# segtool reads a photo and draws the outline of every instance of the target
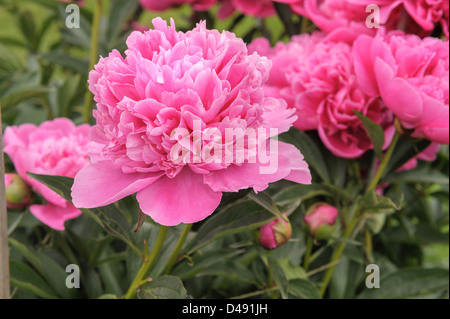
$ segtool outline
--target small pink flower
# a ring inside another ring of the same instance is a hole
[[[77,127],[68,119],[60,118],[45,122],[38,127],[31,124],[7,127],[4,136],[5,151],[13,162],[19,176],[48,202],[43,205],[31,205],[30,210],[33,215],[45,224],[57,230],[64,230],[64,221],[80,216],[81,212],[67,201],[43,184],[28,176],[27,172],[39,174],[74,177],[79,170],[89,162],[88,152],[88,140],[89,125],[81,125]]]
[[[294,146],[271,139],[275,134],[269,134],[252,144],[244,138],[254,131],[280,133],[287,131],[295,120],[292,111],[287,109],[284,101],[265,97],[262,86],[267,79],[271,65],[267,59],[255,54],[249,55],[245,43],[230,32],[206,29],[204,21],[194,29],[185,33],[176,31],[173,20],[170,27],[161,17],[153,20],[154,29],[143,33],[134,32],[129,36],[124,58],[117,50],[101,60],[90,73],[89,81],[97,106],[93,113],[98,123],[92,128],[91,136],[97,146],[91,163],[77,174],[72,190],[73,203],[78,207],[96,207],[110,204],[126,196],[136,193],[141,210],[159,223],[167,226],[200,221],[210,215],[219,205],[223,192],[234,192],[248,187],[261,192],[271,183],[283,178],[302,183],[310,183],[310,172],[300,152]],[[265,171],[267,164],[260,156],[264,154],[277,161],[273,171]],[[225,138],[230,130],[238,133],[230,139]],[[256,152],[254,146],[266,148],[264,152]],[[231,158],[225,155],[231,151]]]
[[[428,38],[422,39],[414,35],[406,35],[398,31],[384,35],[380,34],[374,38],[363,35],[356,40],[354,47],[355,65],[359,83],[366,93],[374,97],[381,97],[385,103],[396,116],[406,129],[414,129],[413,137],[424,138],[440,144],[449,144],[449,43],[436,38]]]
[[[8,209],[20,209],[26,207],[30,203],[31,199],[31,193],[29,187],[22,178],[16,174],[12,173],[7,173],[9,174],[5,174],[5,178],[6,202]]]
[[[291,224],[289,220],[285,220],[281,218],[278,218],[261,227],[260,228],[259,239],[259,243],[264,247],[268,249],[274,249],[286,243],[290,238],[292,234],[292,229]]]
[[[304,218],[304,222],[308,229],[308,230],[313,237],[319,239],[326,239],[330,237],[335,227],[337,217],[339,212],[338,212],[337,208],[326,203],[318,203],[309,208]]]
[[[267,95],[285,99],[289,107],[295,109],[298,118],[294,126],[301,130],[317,130],[323,143],[331,152],[337,156],[348,158],[356,158],[373,147],[369,137],[360,119],[355,115],[354,110],[362,113],[374,122],[381,125],[385,131],[386,139],[385,148],[389,145],[394,133],[393,115],[379,99],[365,94],[361,89],[357,80],[353,64],[352,48],[348,43],[331,41],[323,33],[317,32],[310,35],[305,34],[293,37],[290,43],[278,43],[272,50],[268,41],[264,39],[255,40],[249,47],[249,51],[255,51],[270,58],[274,64],[265,90]]]

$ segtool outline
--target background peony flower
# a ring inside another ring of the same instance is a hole
[[[306,34],[293,37],[290,43],[278,43],[272,50],[268,41],[264,39],[255,40],[249,47],[250,52],[255,51],[267,56],[273,61],[273,67],[265,89],[266,95],[285,99],[289,107],[295,109],[298,118],[294,126],[301,130],[317,130],[323,143],[331,152],[337,156],[348,158],[356,158],[373,147],[363,125],[353,110],[359,111],[376,123],[383,127],[386,137],[386,146],[388,146],[394,134],[393,115],[378,98],[368,96],[362,91],[356,78],[353,62],[352,47],[346,43],[329,41],[325,34],[316,32],[311,35]]]
[[[366,6],[370,4],[377,4],[380,8],[381,23],[385,23],[390,20],[395,20],[399,21],[398,27],[410,33],[408,29],[414,29],[416,25],[429,34],[435,29],[436,24],[440,24],[445,35],[448,39],[449,33],[449,0],[383,0],[349,0],[351,3]],[[413,26],[409,20],[415,21]],[[408,16],[402,16],[405,12]]]
[[[168,9],[172,7],[178,6],[187,3],[193,5],[195,10],[208,10],[212,5],[216,3],[217,0],[139,0],[142,7],[148,10],[157,11],[163,11]]]
[[[345,40],[351,43],[359,34],[368,34],[372,35],[376,33],[378,29],[366,27],[366,21],[369,14],[366,11],[366,5],[352,3],[348,0],[299,0],[291,4],[291,9],[295,12],[310,19],[314,24],[318,26],[320,30],[332,36],[336,36],[338,40]]]
[[[81,211],[43,184],[28,176],[27,172],[39,174],[74,177],[79,170],[89,162],[88,152],[89,134],[90,125],[75,126],[69,119],[59,118],[52,121],[43,122],[39,127],[31,124],[26,124],[19,126],[11,126],[6,128],[4,136],[5,151],[13,162],[19,176],[48,202],[43,205],[30,205],[30,211],[35,217],[48,226],[57,230],[64,230],[64,221],[80,216]]]
[[[397,170],[397,172],[411,170],[417,167],[418,163],[418,160],[426,161],[431,162],[435,161],[440,150],[440,145],[437,143],[431,143],[428,147],[416,156],[410,160]]]
[[[263,191],[271,183],[283,178],[302,183],[310,183],[311,178],[309,170],[300,152],[291,145],[269,139],[270,135],[260,141],[260,146],[270,144],[269,154],[277,160],[276,171],[260,174],[265,165],[248,145],[240,144],[246,133],[256,129],[264,131],[275,128],[280,133],[287,131],[295,120],[291,110],[287,109],[284,101],[265,97],[262,86],[267,79],[271,65],[270,61],[255,54],[248,55],[245,43],[230,32],[206,29],[204,21],[193,30],[185,33],[176,31],[173,21],[170,26],[160,18],[153,20],[154,29],[144,33],[134,32],[129,36],[124,59],[117,50],[101,60],[90,73],[89,81],[97,106],[93,113],[98,123],[91,129],[91,138],[97,143],[99,155],[92,159],[93,163],[84,168],[77,174],[72,190],[73,203],[78,207],[95,207],[107,205],[136,192],[141,210],[157,222],[167,226],[200,221],[210,215],[219,205],[223,192],[233,192],[250,187],[257,191]],[[199,160],[199,154],[213,146],[237,152],[255,158],[254,162],[224,161],[220,153],[209,154],[212,161]],[[240,129],[242,134],[230,140],[217,139],[218,135],[225,136],[228,129]]]
[[[406,35],[401,32],[392,32],[385,35],[379,35],[374,38],[362,36],[356,40],[354,49],[356,72],[360,83],[364,91],[368,94],[375,97],[381,96],[385,103],[397,117],[405,128],[414,130],[413,137],[424,138],[440,144],[449,144],[449,43],[436,38],[428,38],[422,39],[414,35]]]
[[[314,238],[321,239],[326,239],[330,237],[336,226],[336,220],[338,216],[338,212],[337,208],[326,203],[317,203],[309,208],[304,218],[304,222],[306,226],[308,231]]]

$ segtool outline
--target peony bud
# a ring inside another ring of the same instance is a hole
[[[25,182],[19,175],[13,173],[9,173],[5,175],[6,198],[7,208],[10,209],[18,209],[23,208],[29,204],[31,200],[31,193],[29,187]]]
[[[336,221],[338,214],[338,210],[334,207],[326,203],[318,203],[309,208],[304,219],[304,221],[310,233],[314,238],[319,239],[325,239],[329,238],[334,230],[336,225]]]
[[[292,234],[292,228],[289,220],[285,220],[280,218],[278,218],[261,227],[260,230],[259,243],[264,247],[268,249],[274,249],[286,243],[290,238]]]

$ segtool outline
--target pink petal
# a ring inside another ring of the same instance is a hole
[[[181,223],[194,223],[202,220],[214,212],[221,200],[222,193],[213,191],[209,186],[204,184],[202,175],[196,174],[186,167],[173,179],[165,176],[138,192],[137,197],[141,210],[152,218],[156,222],[162,225],[171,226],[177,225]]]
[[[104,206],[112,203],[134,193],[146,187],[157,180],[164,174],[163,172],[153,173],[131,173],[127,174],[123,173],[121,169],[117,167],[110,161],[102,161],[87,166],[81,169],[75,177],[74,183],[72,187],[72,201],[75,206],[81,208],[88,208]]]
[[[44,205],[31,205],[30,208],[31,213],[39,220],[43,223],[52,228],[61,231],[65,230],[64,223],[67,220],[75,218],[81,215],[83,213],[72,205],[68,203],[66,207],[50,204]]]
[[[394,77],[392,69],[383,61],[377,58],[375,66],[377,80],[381,95],[385,103],[394,114],[402,121],[404,125],[415,125],[420,121],[423,114],[423,107],[422,98],[415,88],[410,85],[404,78]]]
[[[285,178],[298,182],[307,184],[311,181],[308,169],[306,163],[302,163],[303,159],[300,152],[296,152],[287,144],[278,141],[278,150],[269,149],[271,155],[268,155],[267,163],[261,163],[257,157],[256,163],[250,163],[246,162],[240,166],[235,164],[231,165],[225,169],[212,172],[204,176],[204,180],[214,191],[229,192],[235,192],[241,189],[252,188],[256,191],[262,191],[267,188],[269,183],[275,182]],[[282,153],[287,151],[287,154]]]

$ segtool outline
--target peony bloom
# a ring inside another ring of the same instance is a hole
[[[338,216],[338,212],[337,208],[326,203],[318,203],[309,208],[304,218],[304,222],[306,226],[308,231],[314,238],[321,239],[326,239],[330,237],[336,225],[336,220]]]
[[[436,38],[428,38],[422,39],[414,35],[406,35],[401,32],[391,32],[384,36],[380,34],[374,38],[362,36],[356,40],[354,47],[356,73],[363,89],[366,93],[374,97],[381,97],[385,103],[400,121],[404,128],[414,130],[413,137],[424,138],[440,144],[449,144],[449,43]]]
[[[286,243],[291,238],[292,232],[292,227],[290,222],[280,218],[274,220],[263,226],[259,230],[259,241],[260,245],[268,249],[274,249]]]
[[[248,55],[246,44],[232,33],[206,29],[204,21],[194,29],[185,33],[176,31],[173,21],[169,27],[161,17],[153,20],[154,29],[143,33],[133,32],[128,39],[124,58],[115,50],[99,61],[88,80],[98,106],[94,113],[97,123],[91,130],[91,137],[97,144],[91,162],[76,175],[72,191],[73,202],[76,207],[96,207],[110,204],[126,196],[136,193],[141,210],[157,222],[167,226],[200,221],[210,215],[219,205],[223,192],[234,192],[248,187],[261,192],[271,183],[284,178],[301,183],[310,183],[311,177],[308,167],[301,154],[295,147],[270,138],[289,129],[295,118],[282,100],[265,97],[262,85],[267,80],[271,63],[257,54]]]
[[[10,209],[20,209],[26,207],[30,203],[31,199],[31,193],[29,187],[22,178],[16,174],[12,173],[7,173],[9,174],[5,174],[5,193],[7,208]]]
[[[380,17],[381,23],[385,23],[390,20],[399,20],[398,27],[408,30],[411,25],[411,20],[424,31],[430,33],[435,29],[436,24],[440,24],[444,33],[448,39],[449,33],[449,0],[363,0],[349,0],[351,3],[366,6],[370,4],[377,4],[380,8]]]
[[[142,7],[148,10],[157,11],[163,11],[168,9],[172,7],[179,6],[186,3],[193,5],[195,10],[208,10],[212,5],[216,3],[217,0],[139,0]]]
[[[294,126],[301,130],[317,130],[325,146],[336,156],[347,158],[356,158],[373,147],[369,137],[360,119],[355,115],[354,110],[358,111],[376,123],[381,125],[385,131],[387,147],[392,139],[394,132],[393,115],[378,98],[369,96],[362,91],[357,80],[353,64],[352,47],[344,42],[329,41],[327,37],[321,32],[317,32],[311,35],[294,36],[289,44],[279,43],[272,50],[267,39],[257,39],[249,46],[249,50],[268,56],[273,61],[273,67],[265,89],[266,95],[285,99],[289,107],[296,110],[298,118]]]
[[[31,124],[7,127],[4,136],[5,151],[13,162],[19,176],[48,202],[43,205],[30,205],[30,211],[35,217],[48,226],[57,230],[64,230],[64,221],[80,216],[81,211],[43,184],[28,176],[27,172],[39,174],[74,177],[79,170],[89,162],[88,151],[89,140],[88,136],[90,125],[75,126],[69,119],[59,118],[52,121],[45,122],[38,127]]]
[[[428,147],[416,156],[410,160],[397,170],[397,172],[411,170],[417,167],[418,164],[418,160],[426,161],[431,162],[435,161],[440,150],[440,144],[436,143],[431,143]]]
[[[336,37],[340,40],[345,40],[351,42],[360,34],[369,34],[373,35],[377,32],[377,28],[367,28],[366,21],[370,13],[367,13],[365,5],[351,3],[351,0],[298,0],[291,4],[291,9],[295,12],[310,19],[314,24],[318,26],[321,31]]]

